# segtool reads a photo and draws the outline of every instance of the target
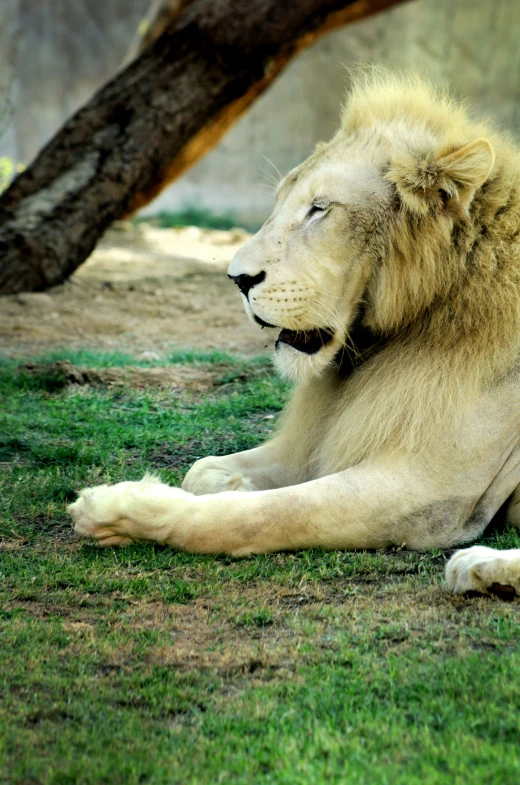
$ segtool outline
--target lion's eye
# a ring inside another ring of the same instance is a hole
[[[330,208],[330,204],[324,200],[315,200],[311,206],[306,216],[306,221],[313,217],[317,217],[327,212]]]

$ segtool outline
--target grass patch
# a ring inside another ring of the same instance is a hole
[[[172,212],[166,211],[161,211],[152,216],[142,216],[132,220],[136,223],[145,222],[162,229],[167,229],[194,226],[202,228],[220,230],[228,230],[238,227],[253,231],[257,231],[261,225],[249,222],[230,212],[222,213],[216,213],[210,210],[193,206],[188,206],[181,210]]]
[[[67,349],[51,351],[37,357],[27,358],[23,363],[34,362],[51,364],[59,361],[68,360],[75,365],[84,365],[97,368],[124,367],[130,366],[147,367],[158,367],[167,365],[202,364],[212,365],[219,364],[226,364],[234,367],[266,365],[270,362],[269,358],[261,356],[245,360],[242,357],[218,350],[201,351],[180,348],[159,359],[143,360],[123,352],[104,352],[88,350]],[[0,357],[0,371],[20,373],[19,369],[22,363],[19,359],[4,358]],[[2,382],[5,386],[7,378],[4,374]]]
[[[482,783],[510,784],[519,781],[520,695],[520,602],[449,596],[441,581],[447,555],[440,550],[418,555],[397,549],[377,553],[309,552],[268,555],[245,560],[178,553],[168,549],[137,544],[122,550],[102,550],[74,538],[64,507],[83,485],[139,478],[146,471],[158,471],[164,480],[176,484],[196,457],[252,447],[267,436],[288,392],[264,359],[249,361],[220,353],[179,352],[156,364],[187,363],[215,368],[222,383],[209,391],[54,384],[51,371],[30,375],[13,360],[0,362],[0,781],[14,785],[106,785],[232,783],[419,785]],[[69,351],[35,359],[43,365],[66,359],[77,365],[101,368],[140,365],[128,355]],[[485,541],[500,547],[520,547],[518,532],[496,530]]]

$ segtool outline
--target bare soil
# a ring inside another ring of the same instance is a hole
[[[164,357],[178,348],[219,349],[248,355],[267,351],[272,346],[272,338],[251,323],[244,314],[239,293],[226,274],[227,265],[236,251],[250,236],[243,230],[218,231],[195,228],[159,229],[147,224],[134,225],[129,222],[120,222],[110,229],[92,255],[67,282],[44,293],[27,293],[0,298],[0,353],[7,357],[36,356],[48,351],[66,348],[125,352],[137,357],[145,351]]]
[[[177,388],[178,390],[189,389],[193,391],[205,391],[213,386],[220,386],[221,380],[230,369],[230,365],[223,363],[217,363],[198,365],[176,365],[163,367],[135,367],[131,366],[93,369],[86,367],[73,365],[68,359],[51,363],[41,363],[33,362],[22,364],[21,368],[27,373],[37,376],[46,375],[52,388],[58,389],[67,385],[99,385],[109,387],[121,386],[142,387],[164,387],[170,390]],[[247,376],[254,375],[254,371]]]

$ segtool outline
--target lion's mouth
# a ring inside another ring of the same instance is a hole
[[[333,336],[333,332],[328,329],[323,329],[319,328],[306,331],[294,331],[286,329],[282,329],[276,342],[276,348],[279,344],[284,343],[305,354],[314,354],[332,340]]]
[[[295,331],[284,328],[282,328],[276,341],[275,346],[277,348],[284,343],[305,354],[313,354],[317,352],[332,340],[334,335],[334,331],[330,329],[318,328],[312,330],[300,331]],[[276,325],[273,325],[265,321],[255,314],[253,314],[255,321],[263,327],[267,327],[273,329],[278,329]]]

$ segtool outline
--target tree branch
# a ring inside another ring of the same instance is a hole
[[[85,260],[111,222],[143,206],[217,143],[224,133],[271,82],[293,56],[328,31],[396,4],[400,0],[300,0],[291,4],[273,0],[194,0],[171,24],[151,47],[106,85],[69,120],[32,163],[0,197],[0,294],[43,289],[63,281]]]

